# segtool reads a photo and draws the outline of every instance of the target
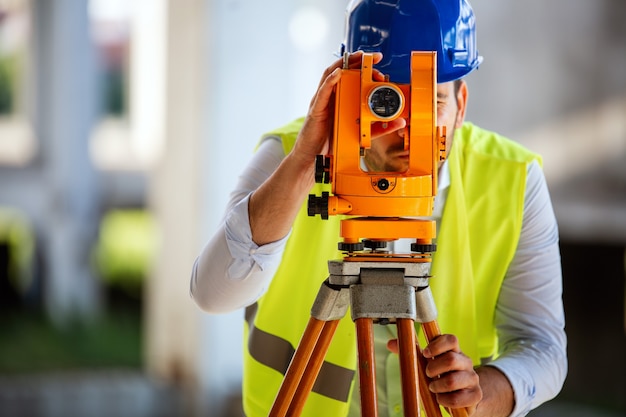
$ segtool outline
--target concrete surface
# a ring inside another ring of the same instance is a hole
[[[138,371],[86,371],[26,376],[0,376],[0,417],[186,417],[194,414],[186,407],[181,394],[177,389],[149,378]],[[617,410],[611,411],[598,409],[587,405],[566,403],[555,400],[530,413],[529,417],[625,417],[626,412]],[[211,409],[196,414],[208,417],[240,417],[238,412],[231,411],[222,416],[211,415]]]

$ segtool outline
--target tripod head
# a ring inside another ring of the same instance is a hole
[[[344,66],[342,76],[335,89],[334,108],[334,120],[331,133],[331,146],[328,155],[318,155],[316,162],[316,182],[332,183],[332,195],[324,193],[320,197],[309,195],[308,214],[312,216],[318,214],[325,220],[330,215],[345,214],[370,222],[360,222],[356,232],[342,222],[342,236],[347,244],[358,243],[360,238],[386,241],[404,237],[416,238],[423,243],[429,243],[434,235],[434,222],[423,230],[402,230],[405,226],[392,227],[399,218],[427,217],[432,215],[434,199],[437,191],[437,173],[439,163],[445,159],[445,128],[436,127],[436,52],[424,52],[412,51],[411,56],[411,84],[395,84],[388,81],[376,81],[373,76],[373,54],[364,52],[360,69],[347,69],[347,53],[344,57]],[[362,159],[372,147],[372,128],[375,123],[387,123],[398,118],[404,118],[407,122],[403,132],[403,158],[408,159],[400,171],[370,171]]]

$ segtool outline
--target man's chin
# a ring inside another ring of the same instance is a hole
[[[409,166],[409,154],[405,155],[397,155],[392,158],[389,162],[386,167],[389,172],[395,172],[402,173],[407,171]]]
[[[407,171],[408,169],[408,164],[397,164],[393,165],[388,165],[386,168],[386,172],[403,173]]]

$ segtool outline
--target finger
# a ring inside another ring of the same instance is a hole
[[[341,70],[337,68],[325,78],[321,85],[312,99],[306,119],[296,141],[297,153],[308,158],[327,151],[329,132],[329,122],[331,115],[329,109],[329,104],[335,87],[341,76]]]
[[[372,124],[371,135],[373,139],[390,133],[406,127],[406,120],[403,118],[399,118],[388,122],[376,122]]]
[[[341,70],[338,67],[325,78],[312,100],[309,113],[312,117],[318,117],[322,114],[325,116],[328,112],[328,105],[334,88],[341,76]]]
[[[478,403],[482,398],[482,391],[479,384],[479,379],[478,374],[472,370],[470,371],[464,371],[450,372],[433,381],[429,385],[429,390],[437,395],[438,400],[441,405],[454,408],[469,407]]]
[[[435,358],[428,361],[426,368],[426,374],[431,378],[441,377],[441,375],[456,371],[473,372],[473,365],[471,359],[462,353],[450,351],[438,356]]]
[[[327,77],[336,70],[343,68],[344,64],[344,58],[342,57],[335,61],[325,70],[319,83],[318,87],[322,85]],[[362,59],[363,51],[357,51],[350,54],[348,60],[348,64],[349,68],[360,68]]]
[[[478,375],[472,371],[467,372],[457,371],[455,372],[450,372],[441,376],[441,377],[434,380],[429,384],[429,388],[433,393],[442,394],[454,392],[461,390],[473,390],[478,386],[479,382]]]
[[[359,50],[349,54],[348,63],[348,69],[360,69],[362,65],[362,56],[364,52]],[[344,58],[342,57],[334,62],[325,70],[319,83],[318,87],[322,85],[327,76],[338,68],[344,68]],[[372,76],[375,81],[385,81],[385,75],[380,71],[376,69],[373,69]],[[378,52],[373,53],[373,63],[376,64],[382,60],[383,54]]]
[[[351,57],[349,64],[349,69],[360,69],[362,62],[362,52],[354,58]],[[385,81],[385,76],[382,72],[377,69],[373,68],[372,71],[372,80],[380,82]],[[373,63],[374,65],[378,63],[382,60],[383,55],[379,52],[372,53],[373,57]]]
[[[319,91],[332,74],[335,74],[338,70],[343,69],[344,63],[344,59],[342,57],[329,66],[324,72],[317,87]],[[360,68],[362,59],[363,51],[357,51],[350,54],[348,62],[350,68]],[[309,107],[312,107],[314,102],[315,102],[316,96],[314,96],[309,103]]]
[[[380,71],[376,69],[374,69],[372,73],[372,77],[374,81],[382,82],[387,80],[384,74]]]
[[[351,69],[360,69],[362,65],[363,56],[364,52],[359,50],[349,54],[348,63],[348,68]],[[342,64],[343,66],[343,61]]]
[[[396,339],[392,339],[387,342],[387,347],[390,352],[398,354],[399,353],[398,340]]]
[[[456,336],[448,334],[443,334],[433,339],[424,350],[424,356],[427,358],[432,358],[442,354],[449,351],[461,352],[459,342]]]
[[[448,393],[441,393],[436,395],[438,403],[444,407],[454,409],[467,408],[465,409],[474,410],[483,397],[481,387],[477,387],[472,389],[464,389]]]
[[[372,77],[374,81],[385,81],[385,75],[380,71],[376,69],[373,69],[372,73]],[[375,64],[379,63],[382,59],[383,57],[382,53],[378,52],[377,52],[373,54],[373,63]]]
[[[348,69],[360,69],[362,65],[362,61],[364,52],[359,50],[349,54],[348,63]],[[376,64],[382,60],[383,55],[379,52],[374,52],[370,54],[372,54],[373,58],[373,64]],[[338,61],[343,68],[343,58]],[[379,70],[374,70],[374,72],[377,72],[382,75]]]

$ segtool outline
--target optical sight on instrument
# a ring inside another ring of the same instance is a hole
[[[335,89],[334,114],[329,155],[317,155],[315,181],[332,184],[331,193],[326,192],[319,196],[309,195],[308,211],[311,216],[319,214],[323,219],[339,214],[368,218],[368,222],[347,225],[342,222],[342,237],[348,241],[368,238],[387,239],[383,230],[389,230],[389,238],[416,237],[416,233],[423,233],[428,241],[431,233],[409,227],[400,219],[431,216],[437,188],[437,174],[439,163],[445,159],[445,129],[436,125],[436,52],[430,51],[426,52],[414,51],[411,56],[411,84],[396,84],[386,80],[375,80],[373,76],[373,54],[364,52],[360,69],[351,69],[347,67],[348,60],[345,56],[342,76]],[[372,128],[375,123],[387,123],[398,118],[404,118],[407,122],[403,132],[403,151],[408,161],[399,172],[393,171],[373,172],[368,169],[362,159],[372,145]]]

